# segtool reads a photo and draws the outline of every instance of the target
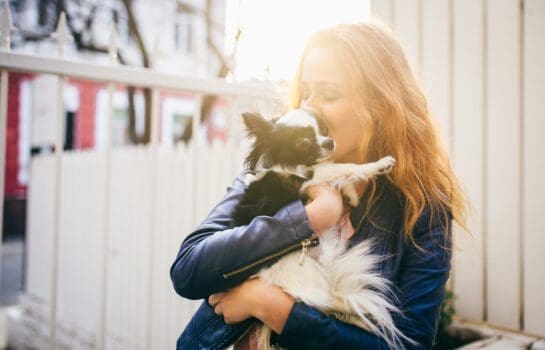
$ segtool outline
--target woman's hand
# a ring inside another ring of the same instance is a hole
[[[224,317],[226,323],[231,324],[241,322],[249,318],[254,316],[257,303],[257,298],[259,298],[259,279],[249,279],[241,284],[225,292],[217,293],[210,296],[208,300],[210,304],[214,307],[215,313]]]
[[[305,208],[310,225],[314,230],[318,234],[324,231],[335,225],[343,215],[344,207],[343,198],[341,192],[332,187],[327,185],[315,185],[309,187],[306,192],[311,202],[305,206]]]
[[[241,322],[251,317],[257,318],[270,327],[277,333],[281,333],[292,307],[294,303],[294,299],[277,286],[267,284],[259,278],[252,278],[233,288],[228,291],[211,295],[208,300],[211,305],[215,307],[215,313],[219,315],[223,315],[225,322],[229,324]]]
[[[350,219],[350,211],[347,211],[340,219],[337,223],[340,229],[340,235],[342,240],[347,240],[352,237],[355,232],[355,228],[354,228]]]

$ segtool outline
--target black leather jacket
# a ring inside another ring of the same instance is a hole
[[[383,180],[377,180],[377,186],[380,196],[375,210],[363,219],[366,208],[366,199],[362,199],[360,206],[352,209],[350,216],[356,231],[349,244],[355,244],[371,236],[376,242],[375,253],[385,257],[379,265],[380,272],[393,283],[403,314],[395,319],[399,329],[416,343],[404,345],[409,349],[431,349],[438,322],[440,309],[445,291],[445,284],[449,276],[451,255],[450,218],[432,217],[429,209],[424,210],[415,227],[413,235],[419,248],[407,239],[401,230],[403,214],[403,199],[395,189]],[[301,242],[311,237],[312,233],[302,201],[296,201],[289,204],[272,217],[257,217],[247,226],[229,227],[231,214],[245,191],[243,177],[239,176],[228,190],[227,194],[208,216],[183,242],[170,271],[172,282],[177,293],[183,297],[193,299],[203,299],[216,292],[225,290],[237,285],[266,265],[270,265],[288,252],[301,247]],[[375,335],[326,315],[298,301],[292,309],[282,333],[272,339],[281,346],[291,349],[387,349],[385,342]],[[214,314],[212,309],[205,300],[178,341],[177,349],[222,349],[240,337],[251,326],[253,319],[236,325],[226,325],[221,317]]]

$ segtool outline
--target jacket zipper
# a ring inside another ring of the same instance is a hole
[[[300,247],[304,253],[306,249],[313,246],[318,245],[318,237],[315,233],[309,238],[304,240],[283,249],[277,252],[262,258],[249,264],[242,267],[233,271],[223,274],[223,278],[226,279],[230,278],[245,271],[262,264],[267,261],[286,254],[290,252],[295,250]]]
[[[257,327],[255,326],[259,323],[254,322],[248,326],[244,331],[236,340],[233,344],[236,344],[238,342],[248,334],[252,328]]]

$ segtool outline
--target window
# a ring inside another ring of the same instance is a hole
[[[175,47],[176,51],[182,54],[187,55],[191,54],[192,50],[192,37],[193,33],[192,26],[192,19],[190,15],[185,13],[181,14],[178,14],[175,24],[174,29],[174,33]]]

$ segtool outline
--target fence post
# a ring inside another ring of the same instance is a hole
[[[61,160],[63,149],[64,137],[64,108],[63,93],[65,78],[63,75],[58,75],[56,102],[56,136],[54,152],[55,169],[54,186],[54,209],[51,258],[50,302],[49,325],[49,350],[55,349],[56,335],[56,326],[58,267],[60,216],[60,199],[61,177]],[[65,14],[61,12],[56,31],[53,35],[57,41],[59,57],[63,58],[65,53],[65,47],[69,37],[69,33],[67,31]]]
[[[112,120],[114,115],[113,106],[114,101],[115,85],[113,82],[108,82],[108,95],[107,124],[104,172],[105,176],[104,187],[103,221],[102,238],[102,261],[100,303],[98,333],[96,337],[97,341],[97,349],[106,349],[106,336],[107,330],[106,323],[107,301],[108,277],[108,258],[109,254],[108,249],[109,233],[110,187],[111,158],[112,148],[112,139],[113,129]],[[110,65],[114,66],[118,66],[117,40],[117,36],[115,26],[112,26],[109,43],[108,52],[110,60]]]
[[[158,151],[160,140],[160,104],[161,98],[159,88],[153,88],[151,92],[151,107],[150,140],[151,162],[152,166],[151,175],[151,215],[149,233],[149,259],[148,272],[149,282],[147,285],[147,328],[145,340],[145,349],[153,349],[152,344],[152,326],[151,322],[153,311],[153,294],[154,290],[153,281],[153,269],[155,260],[154,257],[155,245],[154,228],[156,227],[157,215],[157,190],[158,183],[157,179],[158,175]],[[155,40],[154,51],[152,54],[152,69],[156,69],[160,53],[159,38],[159,34]]]

